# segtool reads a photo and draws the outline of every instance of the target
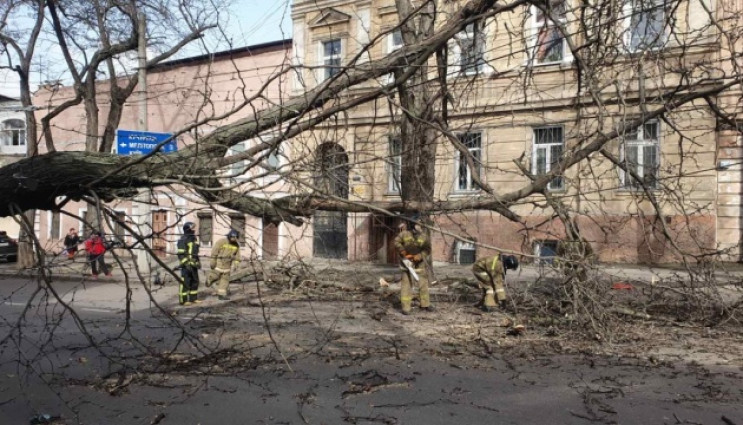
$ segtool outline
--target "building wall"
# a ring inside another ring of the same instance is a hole
[[[689,1],[675,9],[672,22],[674,37],[668,37],[661,59],[630,54],[619,55],[611,65],[602,64],[599,84],[607,87],[592,99],[584,89],[579,97],[579,82],[570,55],[555,64],[528,66],[526,51],[531,42],[529,20],[524,27],[522,10],[498,16],[484,26],[486,64],[479,76],[459,76],[450,62],[448,88],[455,99],[449,110],[449,128],[455,133],[476,131],[482,134],[483,180],[499,194],[514,192],[530,183],[515,163],[533,171],[535,129],[551,125],[563,128],[565,149],[577,148],[642,115],[644,109],[653,110],[661,105],[650,99],[678,85],[682,78],[697,78],[712,70],[713,76],[720,77],[728,65],[719,28],[711,24],[709,9],[718,20],[740,5]],[[664,114],[659,122],[660,186],[668,190],[654,192],[663,220],[643,194],[624,187],[620,170],[610,161],[596,154],[565,172],[565,189],[550,192],[580,214],[581,230],[603,261],[660,263],[680,260],[680,254],[696,254],[715,247],[732,249],[740,244],[742,182],[737,166],[718,172],[718,159],[740,160],[737,131],[725,136],[718,131],[718,120],[705,102],[698,101]],[[342,39],[342,64],[348,64],[360,52],[361,40],[380,39],[368,49],[368,57],[379,58],[390,52],[387,32],[396,26],[399,18],[393,1],[294,1],[292,17],[295,29],[295,63],[310,66],[293,86],[296,90],[322,83],[323,41]],[[401,198],[388,190],[387,177],[390,167],[389,140],[399,134],[398,107],[380,99],[351,110],[301,136],[298,143],[309,151],[321,141],[334,141],[344,147],[354,160],[349,179],[350,199],[364,201],[396,201]],[[436,215],[433,222],[442,232],[435,232],[434,259],[452,262],[456,238],[477,240],[484,255],[490,247],[531,254],[537,242],[564,238],[564,231],[541,196],[531,196],[511,209],[526,219],[520,225],[487,211]],[[439,138],[437,144],[435,200],[455,201],[489,198],[482,190],[456,191],[457,153],[447,139]],[[383,259],[384,252],[377,242],[381,238],[371,216],[359,214],[348,226],[350,260]],[[460,2],[451,2],[438,9],[442,22]],[[391,81],[383,78],[357,86],[356,93]],[[620,140],[607,143],[607,152],[620,158]],[[608,45],[622,43],[622,19]],[[731,93],[727,111],[741,109],[731,101],[740,97]],[[672,242],[664,241],[663,232],[671,234]],[[576,23],[576,16],[567,16],[566,22]]]
[[[177,132],[188,126],[198,125],[195,129],[177,137],[180,148],[209,133],[221,125],[244,118],[271,104],[280,104],[287,96],[287,74],[282,74],[291,54],[291,41],[285,41],[215,54],[211,57],[192,58],[159,65],[148,73],[148,126],[148,130],[158,132]],[[167,255],[175,254],[177,241],[182,233],[182,225],[189,220],[199,225],[199,214],[209,213],[213,218],[212,241],[203,245],[206,256],[214,242],[226,235],[230,228],[230,211],[202,204],[184,188],[176,187],[155,189],[152,210],[167,211],[167,228],[163,234]],[[54,120],[53,135],[57,150],[85,150],[85,113],[83,107],[74,107],[67,110]],[[261,197],[279,197],[287,195],[292,189],[291,185],[273,175],[255,178],[253,173],[224,180],[226,185],[244,184],[240,187],[251,195]],[[279,229],[279,256],[304,257],[311,255],[306,242],[302,242],[302,228],[291,230],[292,225],[280,224]],[[245,217],[244,239],[242,254],[244,258],[258,258],[263,254],[261,249],[263,228],[261,218]],[[58,105],[74,96],[71,87],[45,86],[34,95],[34,105],[48,108]],[[51,212],[41,212],[37,231],[44,247],[51,251],[62,250],[57,235],[50,235]],[[119,129],[138,130],[139,109],[135,93],[125,106]],[[138,222],[141,208],[129,199],[107,205],[126,214],[126,220],[133,225]],[[105,99],[109,96],[107,82],[99,84],[101,135],[108,107]],[[62,216],[61,220],[62,238],[70,226],[80,227],[80,223],[74,219]],[[77,217],[80,209],[88,208],[83,204],[71,203],[64,209]],[[280,164],[287,164],[292,150],[288,150]],[[112,235],[113,230],[107,223],[103,230]],[[38,121],[45,115],[46,109],[37,113]],[[135,242],[130,236],[125,236],[128,243]],[[296,235],[300,241],[288,241]],[[254,140],[244,142],[249,144],[258,142]]]

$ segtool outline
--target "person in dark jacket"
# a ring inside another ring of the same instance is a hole
[[[94,232],[89,239],[85,240],[85,248],[87,252],[89,262],[92,268],[92,276],[96,279],[98,278],[99,270],[107,276],[111,276],[112,275],[108,267],[105,262],[104,256],[105,256],[106,249],[101,232]]]
[[[70,260],[74,260],[74,257],[78,250],[78,246],[81,242],[81,241],[76,229],[73,226],[65,237],[63,243],[65,248],[65,252]]]
[[[195,234],[195,224],[191,222],[186,222],[183,227],[183,236],[178,240],[177,247],[177,255],[180,263],[181,277],[182,277],[179,292],[179,303],[182,305],[189,305],[201,302],[198,298],[199,277],[198,272],[200,268],[199,253],[199,249],[200,245]]]

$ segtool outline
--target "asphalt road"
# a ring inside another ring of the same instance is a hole
[[[0,279],[0,425],[30,424],[29,419],[42,412],[63,417],[57,424],[518,424],[743,424],[743,391],[741,365],[717,365],[678,361],[660,363],[641,358],[589,354],[561,355],[525,350],[499,350],[497,346],[478,354],[424,329],[443,329],[453,323],[441,323],[440,316],[415,315],[406,319],[389,308],[380,321],[368,319],[380,303],[342,297],[333,302],[311,303],[301,299],[275,297],[265,288],[264,303],[256,303],[247,289],[245,302],[220,303],[211,298],[200,306],[184,309],[175,306],[175,287],[165,287],[152,294],[165,310],[158,309],[143,288],[118,282],[55,282],[55,292],[75,311],[74,315],[48,292],[40,291],[33,280]]]

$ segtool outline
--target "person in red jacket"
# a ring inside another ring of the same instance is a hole
[[[89,239],[85,240],[85,248],[87,252],[89,262],[92,268],[92,276],[97,279],[99,270],[107,276],[111,276],[111,273],[105,262],[104,257],[106,249],[101,232],[94,232]]]

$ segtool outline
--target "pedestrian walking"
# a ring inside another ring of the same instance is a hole
[[[186,222],[183,227],[183,234],[177,243],[177,255],[180,263],[181,277],[182,277],[179,289],[179,303],[182,305],[189,305],[202,302],[198,298],[199,277],[198,272],[200,268],[199,251],[200,245],[195,234],[195,224],[191,222]]]
[[[512,255],[499,254],[479,259],[473,266],[473,273],[478,281],[482,292],[482,297],[480,301],[477,305],[485,312],[492,312],[496,306],[496,297],[500,307],[505,308],[507,298],[504,285],[506,270],[515,270],[519,267],[518,259]]]
[[[206,283],[208,288],[217,281],[217,295],[220,300],[229,300],[229,286],[231,271],[239,266],[240,262],[240,248],[238,240],[240,234],[235,230],[230,230],[226,236],[216,242],[211,252],[211,257],[210,266],[211,270]]]
[[[69,259],[74,261],[74,257],[78,250],[78,246],[81,242],[80,238],[76,229],[74,228],[70,228],[68,233],[65,237],[63,243],[65,248],[65,252]]]
[[[419,288],[420,308],[426,311],[434,311],[430,302],[428,270],[425,263],[430,260],[431,248],[430,240],[416,228],[417,217],[413,216],[409,221],[403,221],[400,225],[400,232],[394,240],[394,244],[400,256],[400,267],[403,272],[401,284],[401,310],[404,315],[410,314],[412,305],[412,288],[413,282],[417,282]]]
[[[93,278],[97,279],[98,277],[99,271],[110,277],[112,275],[108,267],[105,262],[106,247],[101,232],[94,232],[85,242],[85,247],[87,254],[89,264],[91,265]]]

